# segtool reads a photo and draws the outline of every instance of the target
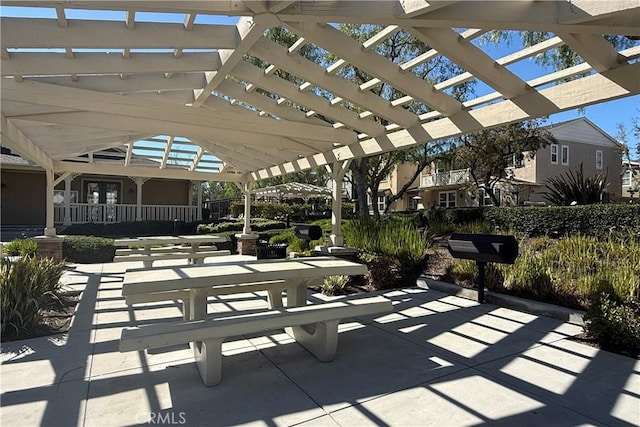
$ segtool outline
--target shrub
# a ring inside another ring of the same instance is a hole
[[[636,302],[626,304],[619,302],[608,294],[599,292],[593,299],[591,304],[584,317],[585,323],[584,329],[588,337],[596,340],[603,349],[626,352],[635,357],[640,353],[640,304]]]
[[[615,232],[630,232],[640,236],[640,205],[632,204],[596,204],[598,205],[574,206],[524,207],[490,207],[485,209],[484,214],[485,218],[495,226],[501,229],[523,234],[527,236],[561,236],[579,234],[604,238]]]
[[[2,250],[4,255],[11,256],[32,256],[36,254],[37,244],[35,240],[31,238],[26,238],[22,239],[16,239],[6,244],[4,244]]]
[[[259,202],[252,202],[251,207],[251,216],[273,219],[281,219],[289,215],[291,220],[302,221],[314,216],[330,216],[330,206],[327,210],[320,212],[314,212],[312,204],[299,204],[295,203],[291,204],[285,203]],[[244,213],[244,201],[235,201],[231,203],[230,209],[231,215],[237,217]],[[353,214],[354,204],[349,202],[342,202],[342,218],[350,218]]]
[[[343,275],[338,275],[334,276],[329,276],[325,277],[321,287],[323,295],[338,295],[344,293],[344,289],[347,284],[349,280],[349,276]]]
[[[40,319],[40,310],[48,298],[55,298],[60,289],[60,279],[65,264],[49,259],[40,259],[33,256],[26,256],[14,262],[4,259],[0,263],[0,302],[1,312],[0,327],[3,338],[12,336],[37,325]]]
[[[82,235],[115,238],[123,237],[140,236],[168,235],[177,234],[190,234],[195,232],[198,222],[168,221],[133,221],[131,222],[107,223],[96,223],[74,224],[67,227],[62,231],[66,235]]]
[[[374,289],[384,289],[403,285],[405,281],[414,279],[422,271],[427,259],[427,251],[430,246],[430,240],[425,233],[419,231],[409,218],[396,217],[389,220],[377,220],[367,217],[361,217],[356,219],[345,222],[343,229],[346,244],[359,249],[359,258],[369,266],[369,285]]]
[[[481,222],[484,218],[484,210],[487,208],[481,207],[472,207],[468,208],[456,208],[436,209],[428,210],[423,212],[425,222],[430,226],[433,224],[439,224],[458,225],[476,222]]]
[[[236,220],[234,221],[227,221],[214,224],[201,224],[197,226],[197,234],[210,234],[208,233],[218,234],[222,232],[233,231],[237,233],[241,233],[244,226],[244,220]],[[251,227],[252,231],[261,231],[275,229],[281,229],[286,227],[285,223],[281,221],[276,221],[263,218],[251,218]]]
[[[116,248],[113,244],[113,240],[107,238],[91,236],[76,236],[68,235],[64,237],[63,246],[63,256],[68,262],[83,263],[99,263],[112,262],[114,257]]]
[[[301,239],[297,237],[292,229],[288,229],[282,233],[277,234],[273,236],[269,239],[269,244],[275,244],[286,243],[289,247],[290,252],[296,252],[305,254],[309,254],[311,248],[313,248],[318,245],[322,245],[324,242],[323,238],[316,240],[312,241],[308,241]]]
[[[520,243],[520,254],[513,265],[495,264],[487,265],[498,272],[495,277],[487,271],[487,285],[489,289],[500,290],[501,285],[510,294],[581,309],[588,307],[590,298],[599,292],[606,292],[621,301],[628,302],[640,301],[640,238],[612,236],[605,240],[600,240],[593,237],[576,235],[553,241],[545,237],[525,241]],[[475,271],[473,262],[462,260],[455,260],[448,270],[448,278],[458,283],[465,284],[475,280]]]
[[[603,200],[606,192],[607,180],[606,174],[597,173],[592,177],[584,175],[582,162],[576,171],[571,170],[563,174],[548,178],[545,184],[548,190],[544,194],[544,198],[552,204],[566,206],[575,203],[582,205],[601,203]]]

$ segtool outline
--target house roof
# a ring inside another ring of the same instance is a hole
[[[619,148],[623,145],[591,121],[585,117],[580,117],[573,119],[557,123],[544,127],[548,130],[555,136],[563,138],[566,140],[574,140],[579,142],[590,143],[597,145],[608,145],[614,147]],[[591,132],[590,138],[585,138],[585,135],[575,131],[579,127]]]
[[[577,0],[558,2],[520,1],[499,2],[398,0],[362,1],[80,1],[3,0],[1,35],[1,78],[2,143],[43,168],[67,172],[245,182],[384,152],[640,93],[639,42],[617,51],[601,34],[640,37],[638,22],[640,6],[636,0],[607,1]],[[478,40],[490,30],[549,31],[550,37],[536,45],[498,57]],[[538,55],[555,51],[566,45],[585,61],[571,68],[547,72],[533,79],[518,72],[518,66]],[[379,54],[375,48],[402,28],[430,46],[426,51],[398,65]],[[460,68],[459,74],[442,82],[423,78],[413,71],[435,57],[447,59]],[[68,160],[112,147],[120,147],[125,154],[119,164]],[[337,28],[340,23],[380,25],[380,29],[367,40],[358,40]],[[451,95],[463,81],[490,88],[487,92],[460,101]],[[299,54],[307,43],[332,54],[336,61],[310,60]],[[265,38],[265,30],[280,26],[294,35],[291,43],[280,44]],[[390,102],[370,90],[384,83],[396,90],[399,97]],[[340,76],[357,69],[371,78],[360,86]],[[297,84],[280,78],[281,71],[297,76]],[[131,161],[135,153],[152,161],[144,165]],[[14,6],[28,7],[25,17],[19,16]],[[421,106],[419,115],[406,108],[409,104]]]

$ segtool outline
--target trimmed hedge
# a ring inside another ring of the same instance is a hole
[[[238,232],[238,233],[242,231],[244,224],[244,220],[237,220],[233,221],[222,222],[215,224],[201,224],[197,226],[197,233],[202,234],[218,233],[230,231]],[[261,218],[251,218],[251,227],[252,231],[261,231],[275,229],[282,229],[286,227],[285,222]]]
[[[67,235],[64,239],[62,248],[63,252],[63,256],[68,262],[83,263],[99,263],[112,262],[114,257],[116,248],[113,244],[113,239],[91,236],[79,236]]]
[[[597,204],[595,205],[573,206],[525,207],[492,207],[484,209],[484,218],[500,229],[509,230],[531,236],[540,236],[544,235],[559,236],[578,234],[599,237],[604,237],[615,231],[631,232],[635,234],[640,233],[640,205],[630,204]]]
[[[331,217],[331,212],[330,207],[326,212],[322,213],[317,212],[312,214],[312,205],[308,204],[292,204],[282,203],[260,202],[251,202],[251,216],[272,219],[285,218],[288,214],[292,220],[300,221],[312,217]],[[240,201],[235,201],[231,203],[230,210],[231,214],[236,217],[244,213],[244,202]],[[342,218],[348,218],[353,216],[354,203],[342,202]]]
[[[201,222],[165,221],[134,221],[132,222],[106,223],[96,223],[74,224],[66,227],[62,233],[66,235],[74,235],[95,236],[115,238],[123,237],[138,236],[170,235],[174,234],[174,225],[176,234],[191,234],[195,233],[196,227]]]
[[[427,225],[436,224],[458,225],[476,222],[480,222],[484,220],[484,210],[487,208],[481,207],[471,207],[469,208],[459,208],[437,209],[428,210],[423,212],[424,220]]]

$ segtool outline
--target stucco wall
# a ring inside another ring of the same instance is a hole
[[[2,225],[44,225],[46,221],[45,201],[46,178],[44,172],[34,172],[10,171],[3,169],[1,173],[2,188],[0,189],[1,209],[1,217]]]

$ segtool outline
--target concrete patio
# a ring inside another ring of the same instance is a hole
[[[62,335],[3,343],[1,359],[1,422],[3,426],[115,426],[143,424],[337,426],[383,425],[403,426],[518,425],[640,425],[640,361],[601,351],[568,339],[582,330],[580,326],[457,297],[430,289],[412,288],[382,292],[394,302],[394,312],[383,316],[345,320],[341,323],[337,358],[331,363],[320,363],[280,330],[266,337],[241,337],[224,345],[223,381],[217,386],[208,388],[203,385],[187,346],[147,352],[118,353],[118,340],[122,328],[182,317],[177,302],[128,307],[121,296],[121,285],[125,270],[139,265],[117,264],[78,265],[65,274],[66,287],[84,291],[70,332]],[[209,312],[225,312],[266,307],[266,294],[244,294],[210,300]],[[325,298],[315,293],[309,298]]]

